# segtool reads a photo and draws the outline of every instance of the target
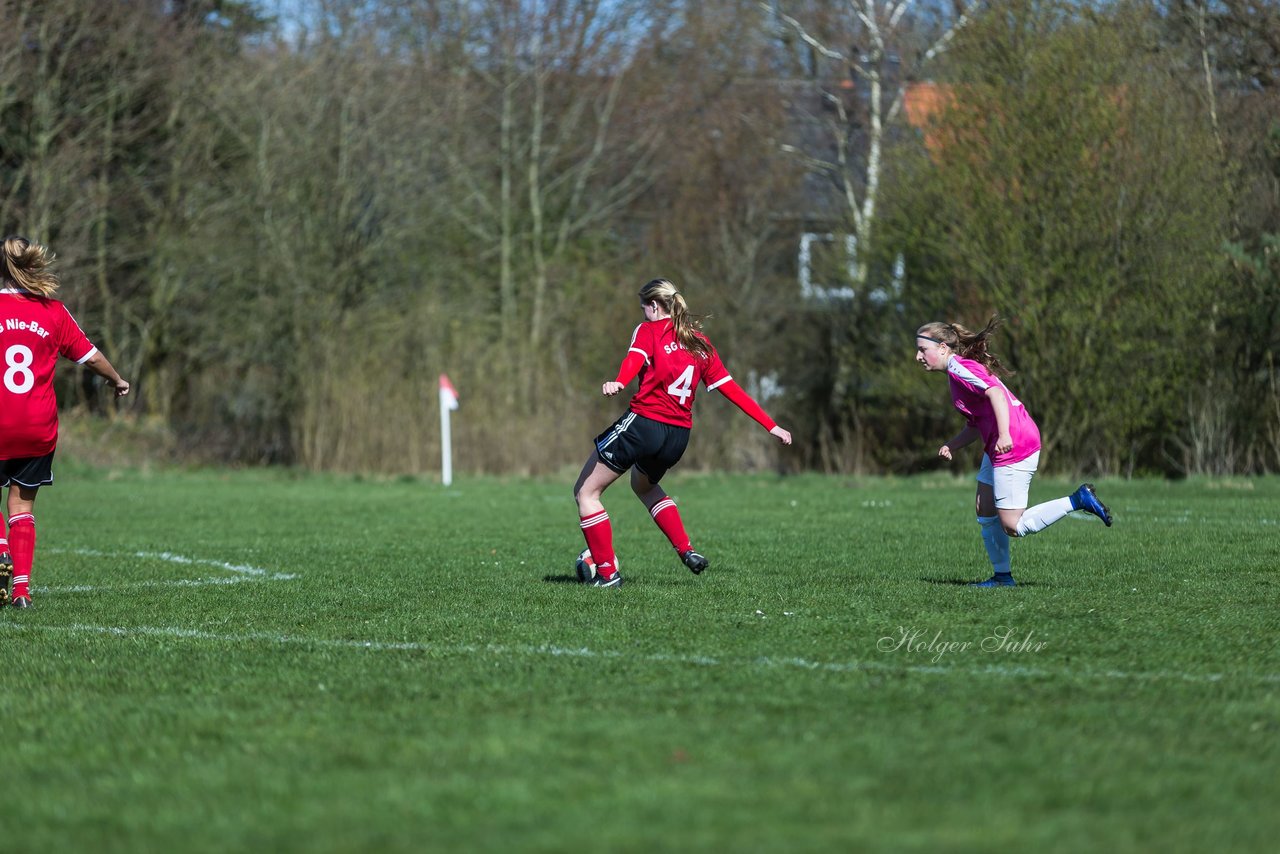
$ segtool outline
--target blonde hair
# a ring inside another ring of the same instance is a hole
[[[59,277],[49,269],[56,256],[46,247],[19,236],[5,237],[3,244],[3,262],[0,266],[0,273],[3,277],[4,284],[43,297],[51,297],[59,287]]]
[[[702,324],[689,313],[686,301],[671,281],[660,278],[650,281],[640,289],[639,296],[642,302],[656,302],[671,317],[676,337],[683,348],[698,358],[708,358],[713,350],[709,341],[699,333]]]
[[[1004,367],[996,356],[988,351],[988,341],[1000,324],[998,316],[993,315],[982,330],[974,332],[957,323],[932,322],[918,328],[916,335],[947,345],[959,356],[977,361],[982,364],[995,375],[1002,376],[1014,373]]]

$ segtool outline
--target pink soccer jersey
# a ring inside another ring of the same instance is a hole
[[[975,360],[952,356],[947,362],[947,371],[954,406],[982,436],[984,447],[994,466],[1002,466],[1020,462],[1037,452],[1041,446],[1038,427],[1023,405],[1009,389],[984,366]],[[987,390],[994,387],[1003,390],[1009,409],[1009,432],[1014,445],[1008,453],[998,455],[995,450],[998,433],[994,410],[986,395]]]
[[[56,363],[60,355],[82,364],[97,352],[62,302],[29,294],[14,288],[0,289],[0,438],[0,460],[42,456],[55,450],[58,430],[57,408],[53,381]]]
[[[668,318],[641,323],[634,331],[629,351],[639,353],[646,361],[639,374],[639,389],[630,402],[630,411],[660,422],[683,427],[692,427],[692,409],[697,385],[701,380],[709,391],[732,379],[713,348],[707,359],[696,358],[680,345],[675,335],[673,322]]]

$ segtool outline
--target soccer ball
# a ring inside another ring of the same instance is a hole
[[[578,579],[582,583],[588,583],[596,576],[596,566],[589,549],[584,549],[578,556],[575,562],[575,567]]]
[[[597,575],[596,565],[589,549],[584,549],[577,557],[575,563],[575,568],[577,575],[579,581],[585,584],[591,582]],[[615,559],[614,563],[615,571],[620,565],[620,560],[615,554]]]

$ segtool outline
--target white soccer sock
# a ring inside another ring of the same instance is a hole
[[[1009,543],[1009,538],[1002,525],[998,516],[976,518],[981,527],[981,535],[995,574],[1011,574],[1011,561]]]
[[[1073,511],[1073,506],[1069,497],[1063,497],[1037,505],[1026,510],[1021,517],[1017,526],[1017,534],[1021,537],[1036,533],[1051,525]]]

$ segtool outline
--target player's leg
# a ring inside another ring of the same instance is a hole
[[[612,581],[617,572],[617,562],[614,552],[610,519],[601,502],[602,493],[623,474],[610,468],[594,451],[587,460],[574,487],[574,496],[578,506],[581,530],[597,570],[597,577],[607,583]]]
[[[1110,526],[1110,514],[1097,498],[1091,485],[1085,483],[1071,495],[1038,504],[1027,509],[1030,485],[1038,465],[1039,453],[1028,459],[997,470],[997,503],[1002,521],[1007,532],[1012,536],[1023,537],[1038,533],[1076,510],[1084,510],[1100,517]]]
[[[579,509],[580,515],[594,514],[603,509],[602,494],[608,487],[621,476],[621,472],[616,472],[600,461],[594,451],[586,461],[574,486],[574,497]]]
[[[1014,513],[1002,510],[1001,517],[1010,533],[1019,537],[1029,536],[1043,530],[1074,511],[1083,510],[1101,518],[1107,527],[1111,527],[1111,516],[1108,509],[1097,497],[1091,484],[1083,484],[1073,494],[1036,505],[1024,511]]]
[[[0,608],[8,605],[10,601],[10,585],[12,577],[12,559],[8,551],[7,534],[7,508],[0,516]],[[5,486],[1,482],[0,487]]]
[[[651,426],[653,435],[646,454],[637,458],[632,477],[632,489],[644,504],[685,565],[695,574],[699,574],[709,567],[709,559],[693,549],[676,504],[658,484],[670,469],[679,463],[687,447],[690,435],[690,428],[654,422]]]
[[[593,586],[612,587],[621,585],[622,581],[613,547],[611,524],[601,501],[602,492],[633,465],[639,447],[643,444],[645,419],[632,412],[626,412],[594,440],[595,450],[584,466],[573,491],[578,504],[582,531],[596,567],[596,575],[589,583]]]
[[[993,576],[987,580],[973,585],[981,587],[1013,586],[1015,582],[1011,573],[1011,560],[1008,537],[997,511],[994,481],[994,470],[988,456],[984,455],[982,465],[978,474],[975,501],[976,516],[984,546],[993,568]]]
[[[690,570],[697,575],[709,566],[709,561],[693,549],[678,509],[675,503],[660,485],[650,479],[649,475],[637,466],[632,468],[631,483],[632,490],[646,507],[654,521]]]
[[[36,541],[36,532],[34,508],[38,487],[29,487],[11,482],[7,499],[7,509],[9,524],[9,549],[13,561],[12,590],[12,605],[21,608],[31,607],[31,600],[29,585]]]

